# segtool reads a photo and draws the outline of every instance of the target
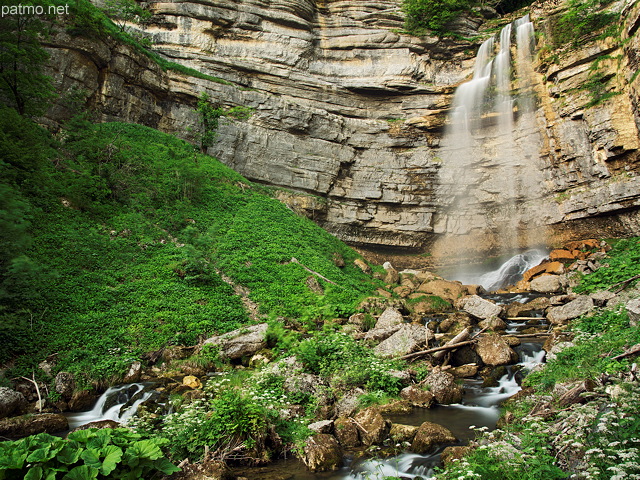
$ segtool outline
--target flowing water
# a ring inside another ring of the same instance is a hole
[[[91,422],[103,420],[113,420],[125,425],[136,411],[139,405],[153,396],[155,392],[149,389],[149,384],[136,383],[111,387],[104,392],[99,398],[94,406],[90,411],[66,414],[69,424],[69,428],[73,429]]]

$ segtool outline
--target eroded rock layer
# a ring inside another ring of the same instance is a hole
[[[448,200],[438,187],[441,164],[438,147],[454,87],[469,77],[479,42],[411,36],[400,33],[403,23],[400,0],[198,0],[149,3],[154,16],[141,32],[153,41],[153,50],[173,61],[226,81],[218,82],[162,69],[148,57],[125,46],[58,33],[49,42],[52,70],[61,91],[71,92],[99,113],[100,119],[138,122],[189,137],[188,129],[198,123],[194,108],[198,95],[204,91],[224,107],[242,106],[252,108],[250,117],[243,120],[228,118],[221,122],[216,142],[209,152],[250,179],[287,189],[281,196],[345,240],[359,245],[420,248],[453,231],[443,219]],[[618,2],[624,28],[618,39],[586,40],[579,46],[552,47],[551,17],[561,11],[562,2],[538,1],[530,12],[539,32],[536,91],[538,112],[534,133],[527,127],[515,133],[515,139],[536,135],[534,159],[539,162],[542,178],[519,203],[533,232],[551,225],[551,237],[567,238],[595,228],[604,234],[638,232],[639,181],[637,176],[640,139],[638,63],[640,6]],[[510,194],[503,178],[493,178],[490,169],[477,164],[487,192],[472,199],[488,218],[486,224],[499,223]],[[595,105],[588,89],[595,61],[612,94]],[[489,250],[497,243],[496,232],[479,232],[472,248]],[[480,28],[483,19],[474,17],[460,23],[467,32]],[[61,102],[48,115],[57,121],[69,114]],[[323,197],[323,201],[306,198],[307,194]]]

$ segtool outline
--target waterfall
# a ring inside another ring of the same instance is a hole
[[[540,239],[540,231],[536,240],[527,237],[528,219],[540,217],[533,214],[537,206],[532,203],[536,196],[542,198],[541,187],[543,180],[537,163],[541,140],[536,127],[534,86],[534,29],[528,14],[502,29],[498,38],[491,37],[481,45],[476,56],[472,78],[456,89],[440,149],[439,187],[437,193],[439,212],[434,221],[434,232],[442,235],[442,240],[434,246],[434,255],[458,257],[462,254],[482,251],[502,254],[520,248],[534,246]],[[511,45],[515,36],[515,50]]]

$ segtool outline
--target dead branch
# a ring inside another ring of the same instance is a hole
[[[628,285],[628,284],[637,279],[640,279],[640,274],[629,278],[629,279],[617,283],[610,286],[609,288],[613,288],[614,287],[619,286],[621,287],[612,293],[616,294],[620,292],[625,289]]]
[[[295,263],[300,265],[301,266],[307,271],[320,278],[329,283],[341,287],[338,284],[330,280],[317,272],[314,271],[310,269],[303,264],[294,257],[291,258],[291,263]]]
[[[34,384],[37,393],[38,399],[38,406],[40,413],[42,412],[42,408],[43,404],[41,395],[40,390],[38,384],[35,379],[35,374],[33,374],[33,379],[31,379],[27,377],[20,377]]]
[[[636,354],[640,354],[640,344],[636,344],[629,349],[627,350],[623,353],[612,358],[614,360],[618,360],[635,355]]]
[[[476,343],[476,339],[461,342],[454,344],[447,344],[440,347],[436,347],[431,349],[413,353],[400,357],[403,360],[414,358],[419,356],[426,355],[437,352],[451,350],[464,346],[469,345]]]

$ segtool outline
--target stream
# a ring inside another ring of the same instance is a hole
[[[459,441],[453,445],[466,445],[477,436],[474,427],[485,427],[490,430],[495,429],[500,413],[499,408],[502,402],[520,390],[519,382],[523,375],[522,370],[530,370],[544,361],[543,339],[536,338],[528,340],[513,348],[520,355],[518,364],[503,367],[505,372],[494,387],[482,387],[483,380],[479,378],[464,379],[464,395],[460,404],[438,405],[432,408],[414,408],[411,413],[384,416],[394,423],[418,426],[427,421],[439,424],[450,430]],[[386,477],[392,476],[408,479],[426,480],[432,477],[445,445],[427,456],[408,452],[384,459],[355,459],[347,454],[344,460],[344,466],[340,470],[332,472],[314,473],[307,471],[301,461],[294,459],[277,461],[264,469],[264,479],[271,478],[269,472],[277,473],[276,477],[291,480],[382,480]],[[135,383],[111,387],[105,392],[90,411],[66,415],[71,429],[98,420],[114,420],[124,425],[135,413],[139,405],[159,393],[153,389],[151,384]],[[509,276],[537,259],[540,253],[528,251],[505,262],[506,267],[484,275],[484,279],[491,282],[501,282],[494,277],[499,273]],[[483,296],[499,304],[506,304],[516,301],[525,303],[540,295],[532,294],[487,294]],[[523,322],[509,321],[505,334],[515,334],[530,326]],[[545,322],[541,315],[541,325]]]

